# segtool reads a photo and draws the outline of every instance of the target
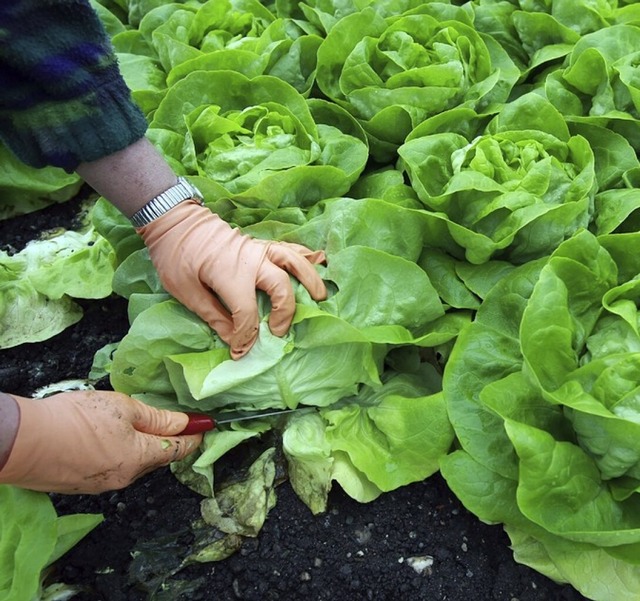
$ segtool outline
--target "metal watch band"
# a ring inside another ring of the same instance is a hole
[[[202,195],[198,189],[182,177],[178,177],[178,183],[152,199],[135,213],[131,216],[130,221],[136,228],[143,227],[164,214],[179,203],[189,199],[194,199],[202,203],[203,199]]]

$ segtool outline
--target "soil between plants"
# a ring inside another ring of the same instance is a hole
[[[124,490],[98,495],[50,495],[59,513],[102,513],[106,519],[58,562],[49,580],[81,586],[75,601],[217,600],[352,601],[368,600],[481,601],[577,601],[586,599],[568,585],[559,585],[513,560],[508,538],[500,525],[485,525],[464,509],[439,475],[386,494],[366,505],[349,498],[336,484],[330,494],[327,512],[314,517],[285,481],[276,489],[278,499],[257,539],[246,539],[239,551],[224,561],[191,565],[170,576],[165,557],[174,557],[174,568],[187,553],[194,537],[190,525],[199,518],[201,497],[178,482],[167,467],[142,478]],[[41,386],[67,379],[86,378],[95,352],[107,343],[119,341],[127,330],[126,301],[115,296],[98,301],[80,301],[85,313],[81,321],[48,341],[0,350],[1,390],[27,396]],[[0,223],[0,249],[18,251],[45,229],[71,227],[81,204],[77,199]],[[108,381],[100,381],[98,388],[109,389]],[[417,567],[431,564],[419,574]]]

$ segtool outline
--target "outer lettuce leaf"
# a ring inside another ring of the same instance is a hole
[[[172,395],[174,391],[163,363],[164,357],[175,353],[207,350],[218,347],[219,351],[228,356],[228,349],[224,349],[208,325],[198,319],[189,311],[174,300],[168,300],[154,304],[138,315],[127,334],[120,343],[113,357],[113,364],[111,374],[111,383],[114,389],[128,394],[147,393]]]
[[[0,144],[0,200],[0,219],[5,219],[35,211],[54,203],[67,201],[79,192],[82,182],[77,174],[69,174],[61,169],[50,167],[42,169],[36,169],[28,166],[18,160],[4,145]]]
[[[369,170],[363,174],[349,192],[349,196],[356,199],[367,198],[377,198],[393,204],[397,204],[409,208],[421,208],[417,196],[414,190],[405,182],[404,175],[398,170],[391,167],[387,167],[379,170]]]
[[[226,353],[211,351],[204,355],[169,355],[165,361],[173,385],[182,404],[207,410],[236,405],[245,409],[264,409],[272,407],[296,407],[301,404],[327,406],[353,393],[361,382],[374,382],[377,378],[377,355],[373,346],[357,329],[337,317],[320,313],[296,323],[292,329],[293,344],[288,340],[275,337],[269,333],[265,323],[261,329],[259,341],[249,354],[246,362],[233,362]]]
[[[539,571],[555,581],[570,584],[588,598],[602,601],[613,598],[631,601],[638,597],[638,584],[637,565],[615,556],[608,550],[589,544],[577,542],[549,534],[528,520],[518,511],[516,503],[516,482],[504,479],[475,461],[464,451],[456,451],[445,458],[442,463],[442,470],[448,484],[465,505],[485,522],[494,523],[503,523],[510,538],[516,560]]]
[[[320,304],[324,309],[339,316],[358,328],[366,328],[384,325],[395,324],[414,331],[420,331],[430,322],[444,315],[444,310],[437,294],[426,272],[413,262],[367,247],[350,246],[332,256],[325,276],[337,284],[339,291],[327,301]]]
[[[302,243],[312,248],[322,248],[331,255],[351,246],[363,246],[416,262],[420,256],[428,233],[421,219],[420,211],[407,208],[375,198],[354,199],[350,198],[327,199],[317,207],[318,213],[300,227],[291,230],[282,237],[286,241]],[[400,237],[397,232],[403,232]]]
[[[367,410],[358,405],[324,414],[331,424],[327,431],[327,436],[332,448],[344,451],[356,467],[383,491],[389,491],[412,482],[420,481],[438,471],[440,458],[449,450],[453,437],[442,399],[439,395],[408,399],[397,396],[386,397],[377,407]]]
[[[322,513],[326,508],[326,502],[331,487],[334,459],[331,452],[331,447],[326,437],[326,422],[319,414],[314,412],[295,416],[290,420],[283,434],[282,440],[283,450],[288,460],[288,475],[292,486],[297,495],[301,498],[314,514]]]
[[[283,434],[283,447],[290,466],[289,472],[294,489],[315,514],[324,511],[332,480],[337,481],[352,496],[361,501],[370,501],[381,493],[427,477],[439,469],[439,461],[449,449],[453,437],[440,391],[440,380],[438,375],[425,368],[417,374],[392,375],[381,387],[362,389],[356,397],[347,399],[334,408],[329,407],[319,413],[307,413],[295,416],[288,421]]]

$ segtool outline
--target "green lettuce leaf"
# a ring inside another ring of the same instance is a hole
[[[114,271],[115,257],[111,246],[107,240],[100,235],[90,223],[91,213],[86,217],[88,221],[79,231],[70,230],[54,231],[43,239],[33,240],[19,253],[12,255],[4,251],[0,251],[0,348],[9,348],[28,342],[39,342],[54,336],[79,320],[83,311],[72,299],[88,299],[105,298],[112,292],[111,282]]]
[[[0,503],[2,507],[0,514],[0,553],[3,558],[0,568],[0,595],[8,601],[20,601],[40,598],[43,584],[43,570],[57,560],[102,521],[102,515],[84,514],[57,516],[49,495],[2,484],[0,488]]]
[[[68,174],[62,169],[51,167],[40,169],[30,167],[18,160],[4,144],[0,144],[0,200],[0,219],[6,219],[38,210],[55,203],[69,200],[79,192],[82,182],[77,174]]]

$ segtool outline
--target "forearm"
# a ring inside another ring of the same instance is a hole
[[[20,414],[19,407],[15,400],[9,395],[0,392],[0,469],[1,471],[8,459],[14,444],[20,420]]]
[[[103,196],[129,217],[154,197],[176,184],[177,177],[165,160],[146,138],[141,139],[122,150],[95,161],[82,163],[78,167],[76,171],[93,189]]]
[[[122,77],[109,39],[98,17],[87,0],[14,0],[0,4],[0,138],[23,162],[34,167],[55,166],[73,172],[81,162],[93,161],[125,148],[143,136],[147,126],[146,118],[132,100],[130,91]]]

